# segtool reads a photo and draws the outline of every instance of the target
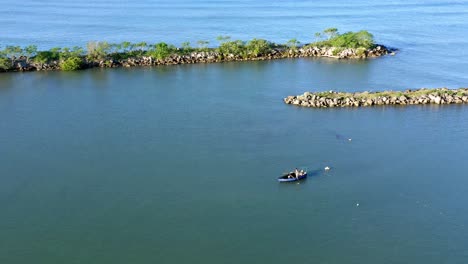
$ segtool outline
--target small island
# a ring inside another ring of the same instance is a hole
[[[209,41],[197,41],[197,47],[192,47],[188,41],[178,47],[162,42],[151,44],[144,42],[136,43],[124,42],[117,44],[105,42],[88,42],[86,49],[81,47],[63,48],[58,47],[47,50],[38,51],[37,46],[31,45],[26,47],[14,46],[6,46],[0,53],[0,72],[55,70],[71,71],[97,67],[105,68],[143,66],[207,63],[234,61],[245,61],[266,60],[301,57],[330,57],[340,59],[362,59],[381,56],[389,54],[394,54],[395,50],[375,43],[373,35],[364,30],[340,34],[336,28],[329,28],[320,33],[315,33],[315,41],[308,44],[302,44],[296,39],[292,39],[284,44],[278,44],[262,39],[253,39],[249,41],[233,40],[227,36],[220,36],[216,39],[220,46],[214,47],[209,47]]]
[[[395,91],[369,92],[361,92],[351,93],[330,91],[326,92],[306,92],[301,95],[284,97],[284,103],[305,107],[321,108],[340,107],[354,107],[392,105],[408,105],[431,104],[457,104],[468,103],[468,88],[451,89],[445,88],[441,88],[429,89],[424,88],[417,90]]]

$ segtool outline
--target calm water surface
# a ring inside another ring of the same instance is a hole
[[[107,70],[98,69],[68,73],[64,72],[0,74],[0,263],[426,263],[467,263],[468,224],[468,153],[468,106],[439,106],[380,107],[356,109],[302,109],[282,104],[282,97],[310,90],[376,90],[442,86],[455,87],[466,86],[468,65],[465,60],[468,3],[463,1],[393,1],[382,3],[291,1],[272,2],[254,1],[137,1],[131,5],[125,2],[95,1],[91,3],[64,1],[27,1],[5,2],[0,13],[2,28],[1,44],[35,43],[44,47],[81,44],[91,39],[149,41],[166,40],[176,44],[186,40],[213,39],[221,33],[244,39],[259,37],[281,41],[294,37],[306,42],[312,33],[329,26],[352,30],[364,28],[371,30],[379,41],[402,49],[397,55],[366,61],[340,61],[325,59],[309,59]],[[277,184],[275,177],[294,166],[308,166],[312,176],[299,184]],[[333,167],[331,171],[323,172],[325,166]]]

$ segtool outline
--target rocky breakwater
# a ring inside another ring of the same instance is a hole
[[[106,58],[98,59],[91,59],[86,56],[80,56],[81,62],[80,69],[92,68],[99,67],[104,68],[127,67],[144,66],[167,65],[204,63],[226,62],[233,61],[253,61],[305,57],[330,57],[340,59],[362,59],[383,56],[389,54],[394,54],[394,50],[385,47],[381,45],[377,45],[370,49],[358,48],[318,47],[307,45],[296,48],[280,47],[273,48],[262,54],[224,54],[214,49],[206,51],[196,51],[184,54],[179,54],[175,53],[163,58],[155,58],[151,56],[145,55],[120,59],[115,59],[112,57],[127,57],[122,54],[108,54]],[[17,58],[12,58],[12,66],[8,68],[0,68],[0,72],[17,71],[41,71],[62,70],[63,60],[51,60],[44,62],[38,62],[31,58],[22,56]]]
[[[109,65],[129,67],[136,66],[169,65],[183,64],[210,63],[236,61],[247,61],[268,60],[301,57],[328,57],[340,59],[361,59],[384,56],[390,54],[394,54],[395,50],[389,49],[382,45],[378,45],[370,49],[356,48],[358,49],[349,48],[323,47],[303,47],[295,49],[283,48],[279,48],[271,49],[268,53],[255,56],[244,56],[240,54],[224,54],[217,51],[212,51],[192,52],[188,54],[173,54],[163,59],[155,59],[149,56],[145,56],[138,58],[131,58],[123,60],[115,61],[110,60],[106,61],[100,61],[98,67],[109,67]]]
[[[407,105],[430,104],[457,104],[468,103],[468,88],[451,89],[443,88],[427,89],[423,88],[418,90],[394,91],[372,92],[367,92],[348,93],[331,91],[327,92],[305,92],[304,94],[296,96],[289,96],[283,99],[285,103],[304,107],[324,108],[335,107],[358,107],[390,105]]]
[[[363,58],[367,58],[378,57],[390,54],[390,55],[394,55],[396,50],[388,48],[382,45],[377,45],[372,48],[367,49],[363,48],[351,48],[329,47],[319,47],[307,45],[297,49],[291,49],[286,52],[287,57],[328,57],[342,59]]]

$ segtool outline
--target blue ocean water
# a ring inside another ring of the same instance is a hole
[[[461,58],[467,57],[468,1],[442,1],[436,0],[426,1],[352,1],[253,1],[249,0],[231,1],[149,1],[145,0],[131,1],[110,1],[106,0],[90,1],[50,0],[40,1],[27,0],[23,1],[4,1],[0,10],[0,22],[2,26],[0,46],[36,44],[41,48],[49,48],[57,46],[85,46],[88,41],[99,41],[120,42],[124,41],[156,43],[162,41],[178,45],[187,40],[195,47],[198,40],[210,41],[210,45],[217,45],[216,37],[220,35],[228,35],[235,39],[248,40],[254,38],[262,38],[283,43],[294,37],[303,43],[313,41],[313,34],[329,27],[336,27],[342,32],[365,29],[374,34],[377,42],[400,49],[400,54],[390,64],[373,74],[388,74],[402,89],[408,87],[442,86],[455,87],[466,85],[467,81],[468,61]],[[415,79],[406,82],[397,82],[408,75]],[[385,87],[387,83],[376,83],[373,88]]]
[[[0,263],[299,263],[467,263],[468,224],[468,153],[468,107],[463,105],[387,107],[352,109],[304,109],[283,104],[282,97],[307,91],[340,90],[355,91],[447,86],[453,88],[467,85],[468,1],[330,1],[318,3],[314,1],[25,1],[0,1],[0,46],[35,44],[42,48],[83,45],[89,40],[166,42],[177,44],[186,41],[213,40],[220,34],[246,40],[255,37],[281,42],[294,38],[306,43],[312,39],[313,33],[332,26],[344,31],[366,29],[374,34],[377,42],[400,49],[396,55],[369,60],[295,59],[255,62],[185,65],[124,69],[95,69],[73,72],[0,73]],[[311,177],[299,184],[277,184],[276,179],[282,172],[301,165],[309,167]],[[328,173],[323,170],[326,165],[332,168]]]

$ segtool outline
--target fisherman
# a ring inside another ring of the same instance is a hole
[[[300,172],[296,167],[294,173],[297,180],[299,177],[300,175],[301,177]]]

